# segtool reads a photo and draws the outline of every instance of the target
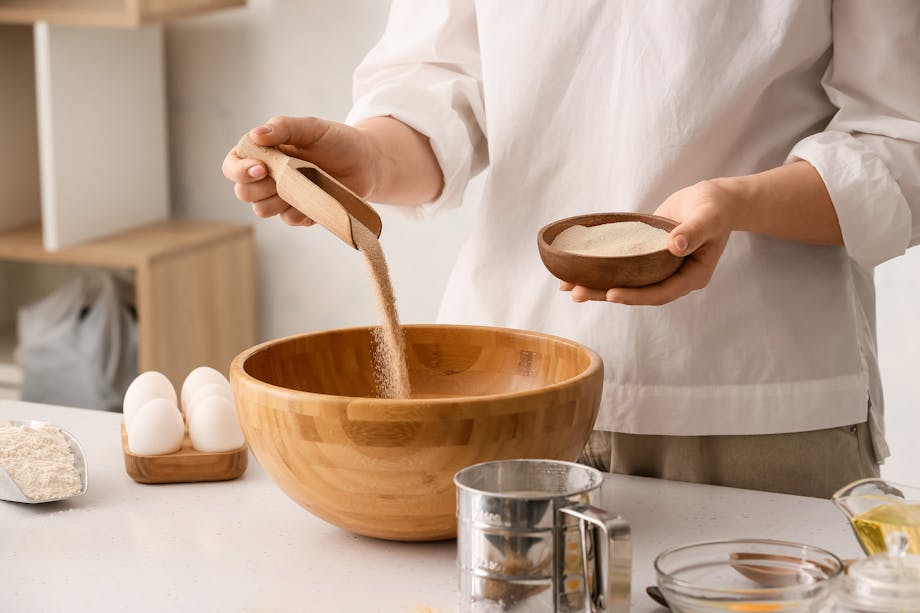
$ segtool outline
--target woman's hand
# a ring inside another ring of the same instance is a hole
[[[374,159],[370,139],[358,129],[347,125],[311,117],[274,117],[265,124],[250,131],[249,136],[256,144],[269,147],[276,146],[287,155],[315,163],[363,198],[372,191]],[[224,176],[235,183],[234,190],[238,200],[250,203],[255,214],[264,218],[278,215],[288,225],[312,225],[313,221],[291,206],[278,195],[274,180],[270,177],[264,164],[254,159],[240,158],[234,149],[227,154],[221,167]]]
[[[680,222],[668,237],[668,249],[676,255],[686,256],[677,273],[660,283],[639,288],[614,288],[606,290],[594,290],[562,283],[561,290],[572,292],[572,299],[577,302],[597,300],[633,305],[658,305],[665,304],[708,285],[731,232],[737,230],[814,245],[838,247],[844,246],[842,233],[833,202],[818,171],[806,161],[800,160],[756,174],[703,181],[673,193],[654,213]]]
[[[312,162],[334,177],[360,197],[393,204],[417,204],[434,200],[442,189],[443,179],[439,164],[426,137],[394,118],[382,116],[370,118],[352,126],[313,117],[276,117],[249,132],[249,136],[256,144],[269,147],[276,146],[287,155]],[[224,176],[235,183],[235,194],[239,200],[250,203],[256,215],[263,218],[278,215],[288,225],[312,225],[313,221],[288,204],[278,195],[274,180],[269,177],[265,165],[254,159],[241,158],[234,149],[227,154],[221,167]]]
[[[737,199],[734,193],[717,180],[701,182],[675,192],[658,207],[654,214],[675,220],[680,224],[669,234],[667,246],[672,253],[685,258],[681,268],[672,276],[659,283],[638,288],[614,288],[606,290],[597,290],[561,282],[562,291],[571,291],[572,298],[576,303],[591,300],[612,302],[630,305],[663,305],[708,285],[736,221]]]

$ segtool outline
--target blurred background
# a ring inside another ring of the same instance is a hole
[[[379,0],[339,0],[335,2],[302,2],[287,0],[248,0],[245,6],[167,21],[161,28],[165,95],[166,165],[164,172],[169,217],[180,220],[226,223],[251,227],[252,244],[240,236],[240,250],[253,249],[255,266],[252,272],[232,267],[221,275],[224,284],[237,285],[239,292],[222,294],[202,307],[216,319],[252,294],[252,311],[243,308],[241,323],[254,316],[252,340],[264,340],[307,331],[376,323],[375,305],[362,258],[321,228],[290,228],[276,220],[260,220],[233,197],[232,186],[220,175],[221,160],[243,133],[274,115],[313,115],[343,121],[351,103],[351,72],[376,41],[385,26],[388,4]],[[920,463],[920,376],[920,327],[915,314],[920,311],[920,252],[914,251],[877,269],[879,351],[887,405],[889,440],[893,454],[882,471],[888,479],[915,484]],[[482,175],[468,188],[464,206],[421,224],[385,207],[378,208],[383,221],[382,241],[390,266],[403,322],[433,322],[452,263],[471,226],[482,185]],[[16,395],[13,351],[15,312],[73,277],[72,265],[82,265],[84,255],[62,264],[39,255],[19,256],[23,248],[5,234],[0,234],[0,321],[7,329],[0,348],[0,387],[6,371],[7,397]],[[26,57],[21,43],[15,58],[0,59],[0,96],[8,106],[27,114],[29,97],[23,102],[1,79],[16,79],[20,89],[28,91],[30,63],[43,59]],[[126,284],[140,285],[146,265],[132,262],[100,267],[111,271]],[[14,39],[30,37],[29,26],[0,26],[0,51]],[[175,303],[186,290],[181,287],[165,290],[153,284],[151,291]],[[199,228],[204,235],[236,236],[230,228]],[[88,159],[104,154],[87,143],[82,150]],[[34,148],[23,156],[33,167],[39,154]],[[19,156],[17,178],[30,172]],[[0,203],[0,214],[12,215],[9,205]],[[149,102],[154,113],[159,109],[155,93]],[[187,337],[197,334],[194,325],[182,334]],[[20,141],[28,148],[29,131]],[[159,253],[142,255],[154,262]],[[244,348],[227,345],[225,353]],[[92,210],[82,213],[92,224]],[[160,359],[170,359],[168,346]],[[132,156],[134,150],[114,154]],[[145,329],[139,331],[142,346]]]

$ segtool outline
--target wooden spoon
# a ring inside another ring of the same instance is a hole
[[[276,148],[264,147],[256,144],[245,134],[235,148],[239,157],[255,159],[265,164],[269,174],[276,182],[278,195],[293,207],[331,232],[351,247],[358,249],[351,225],[356,221],[366,227],[379,237],[383,225],[378,214],[362,199],[316,165],[309,162],[288,156]]]
[[[767,562],[782,562],[797,565],[801,565],[803,561],[799,558],[772,554],[748,553],[731,553],[732,568],[749,579],[764,587],[783,587],[798,584],[798,573],[795,569],[787,567],[778,567],[767,564],[757,564],[756,561]],[[830,575],[833,570],[833,565],[829,559],[825,564],[813,562],[814,567]],[[845,571],[854,560],[843,560],[844,569]]]
[[[656,586],[647,586],[646,591],[647,595],[654,601],[666,609],[670,610],[670,607],[668,603],[660,589]]]

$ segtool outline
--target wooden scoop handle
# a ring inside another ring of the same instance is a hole
[[[354,238],[352,224],[357,222],[365,226],[379,237],[382,230],[382,223],[379,216],[366,202],[319,167],[309,162],[288,156],[276,148],[257,145],[245,134],[236,146],[236,153],[242,158],[256,159],[266,165],[269,175],[275,180],[279,196],[293,207],[331,232],[353,248],[358,249]]]

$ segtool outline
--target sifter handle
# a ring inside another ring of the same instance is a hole
[[[575,505],[561,508],[559,512],[575,517],[579,522],[579,532],[581,537],[582,559],[584,570],[584,585],[587,611],[591,613],[628,613],[630,605],[631,555],[630,525],[623,518],[591,505]],[[595,552],[593,567],[588,558],[589,545]],[[589,579],[590,575],[594,577],[593,584]]]

